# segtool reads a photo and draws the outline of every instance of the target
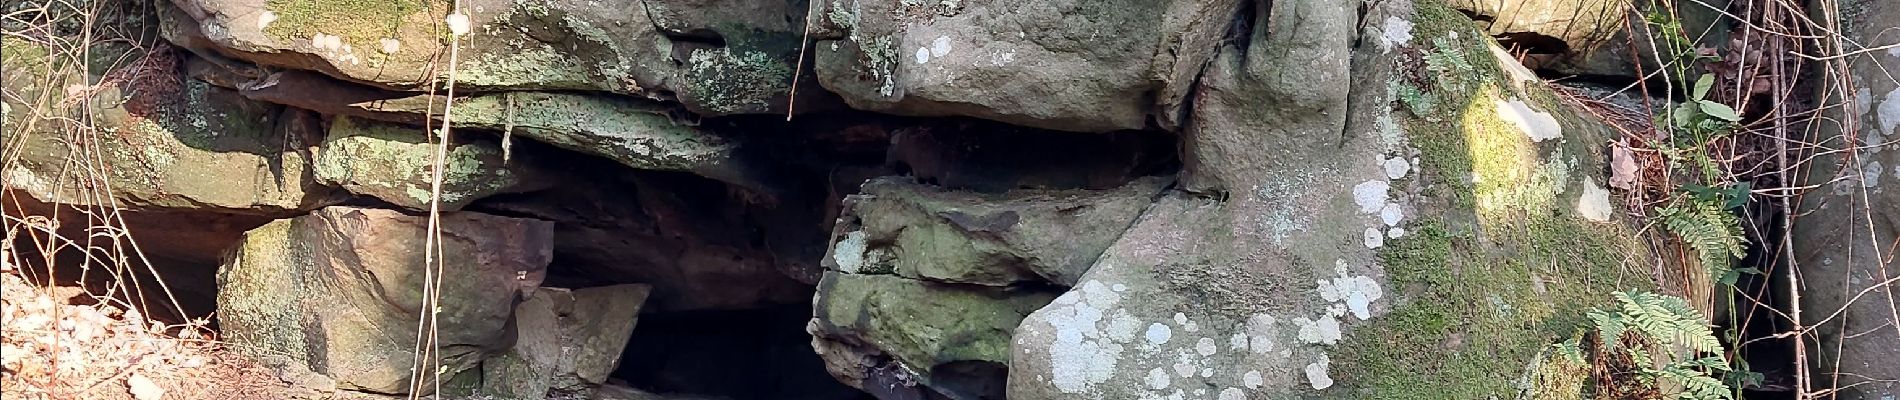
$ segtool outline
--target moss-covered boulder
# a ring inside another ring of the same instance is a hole
[[[41,47],[8,37],[3,58],[7,71],[4,128],[9,154],[17,155],[4,172],[8,189],[46,203],[122,207],[137,210],[211,210],[233,213],[274,215],[295,214],[331,201],[329,189],[319,185],[312,173],[310,154],[321,131],[317,114],[249,100],[235,92],[184,78],[166,68],[175,65],[177,55],[164,51],[150,53],[136,63],[94,73],[60,55],[48,58]]]
[[[880,274],[862,274],[827,271],[814,302],[814,320],[808,328],[831,373],[845,383],[877,394],[919,396],[925,393],[946,395],[952,398],[1003,398],[1004,367],[1009,360],[1010,334],[1026,315],[1050,302],[1055,293],[1031,288],[1005,288],[933,282]]]
[[[372,196],[395,205],[415,210],[428,210],[432,195],[435,155],[438,145],[430,142],[424,131],[406,126],[339,116],[329,123],[328,133],[315,158],[315,175],[322,181],[360,195]],[[455,211],[478,199],[500,193],[519,191],[546,178],[526,165],[528,160],[504,160],[501,145],[483,135],[472,138],[459,134],[446,154],[443,164],[440,210]]]
[[[971,116],[1039,128],[1090,132],[1144,128],[1151,117],[1166,127],[1177,126],[1195,76],[1212,55],[1239,0],[1146,1],[1127,3],[1026,1],[1008,2],[823,0],[814,3],[812,55],[824,87],[840,94],[853,108],[906,115],[931,116]]]
[[[1604,148],[1613,130],[1566,103],[1474,29],[1468,18],[1438,2],[1382,2],[1365,11],[1364,20],[1397,22],[1358,29],[1362,11],[1347,2],[1273,1],[1247,15],[1256,29],[1216,57],[1201,79],[1196,105],[1185,130],[1183,184],[1154,203],[1080,278],[1081,283],[1026,319],[1014,334],[1009,382],[1010,399],[1140,398],[1517,398],[1527,383],[1540,352],[1578,332],[1584,311],[1609,300],[1612,289],[1656,287],[1634,264],[1651,260],[1605,187]]]
[[[426,263],[423,250],[428,219],[380,209],[327,207],[301,217],[278,220],[247,232],[242,242],[228,254],[217,275],[219,322],[225,339],[258,356],[284,356],[334,380],[339,388],[389,394],[410,393],[419,317],[424,310],[425,278],[441,274],[436,330],[442,380],[475,368],[483,358],[502,352],[512,343],[506,328],[522,291],[539,285],[551,255],[552,224],[542,221],[460,212],[442,214],[441,269],[433,272]]]

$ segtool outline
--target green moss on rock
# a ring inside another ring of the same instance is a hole
[[[1440,111],[1455,112],[1449,118],[1395,117],[1419,155],[1420,210],[1403,237],[1387,241],[1377,253],[1397,300],[1389,313],[1353,330],[1333,353],[1334,369],[1348,390],[1336,394],[1345,398],[1394,399],[1576,398],[1588,373],[1549,356],[1547,349],[1584,328],[1584,312],[1607,301],[1612,291],[1656,287],[1646,273],[1629,265],[1647,261],[1648,250],[1629,226],[1588,221],[1573,209],[1580,183],[1600,160],[1587,155],[1607,132],[1576,115],[1536,83],[1520,86],[1493,59],[1486,37],[1476,35],[1467,18],[1434,1],[1421,1],[1414,36],[1433,40],[1423,52],[1457,52],[1471,68],[1449,70],[1450,74],[1418,70],[1432,82],[1424,86]],[[1564,138],[1536,141],[1501,116],[1500,104],[1516,100],[1553,115],[1563,126]]]
[[[403,24],[408,22],[439,23],[441,19],[415,15],[426,10],[446,10],[445,5],[426,0],[267,0],[266,7],[278,17],[263,28],[264,32],[280,40],[308,39],[317,34],[337,35],[346,43],[358,45],[374,43],[383,38],[396,37]],[[445,15],[447,12],[437,12],[432,15]],[[412,17],[420,17],[418,21],[411,21]]]
[[[1055,293],[965,285],[940,284],[885,275],[827,273],[821,283],[815,307],[819,320],[827,322],[829,335],[853,336],[891,353],[895,358],[916,371],[929,371],[932,367],[958,361],[980,361],[1008,363],[1011,334],[1028,314],[1054,300]]]

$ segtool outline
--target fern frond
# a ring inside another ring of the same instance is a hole
[[[1666,228],[1676,235],[1696,253],[1700,262],[1708,269],[1713,278],[1719,278],[1729,272],[1732,260],[1743,256],[1746,239],[1741,230],[1739,218],[1714,202],[1703,200],[1688,200],[1658,210]]]

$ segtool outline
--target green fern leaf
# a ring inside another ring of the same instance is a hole
[[[1731,270],[1731,260],[1744,256],[1744,245],[1748,242],[1741,232],[1739,219],[1714,202],[1702,200],[1686,200],[1681,203],[1660,209],[1659,213],[1666,228],[1676,235],[1696,253],[1700,262],[1708,269],[1712,277],[1719,279]]]

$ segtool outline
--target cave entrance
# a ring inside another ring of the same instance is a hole
[[[690,398],[817,400],[873,399],[869,395],[838,382],[826,372],[824,363],[814,351],[805,327],[811,316],[810,304],[801,304],[758,309],[661,312],[642,315],[633,332],[617,368],[611,376],[634,388],[662,395]]]

